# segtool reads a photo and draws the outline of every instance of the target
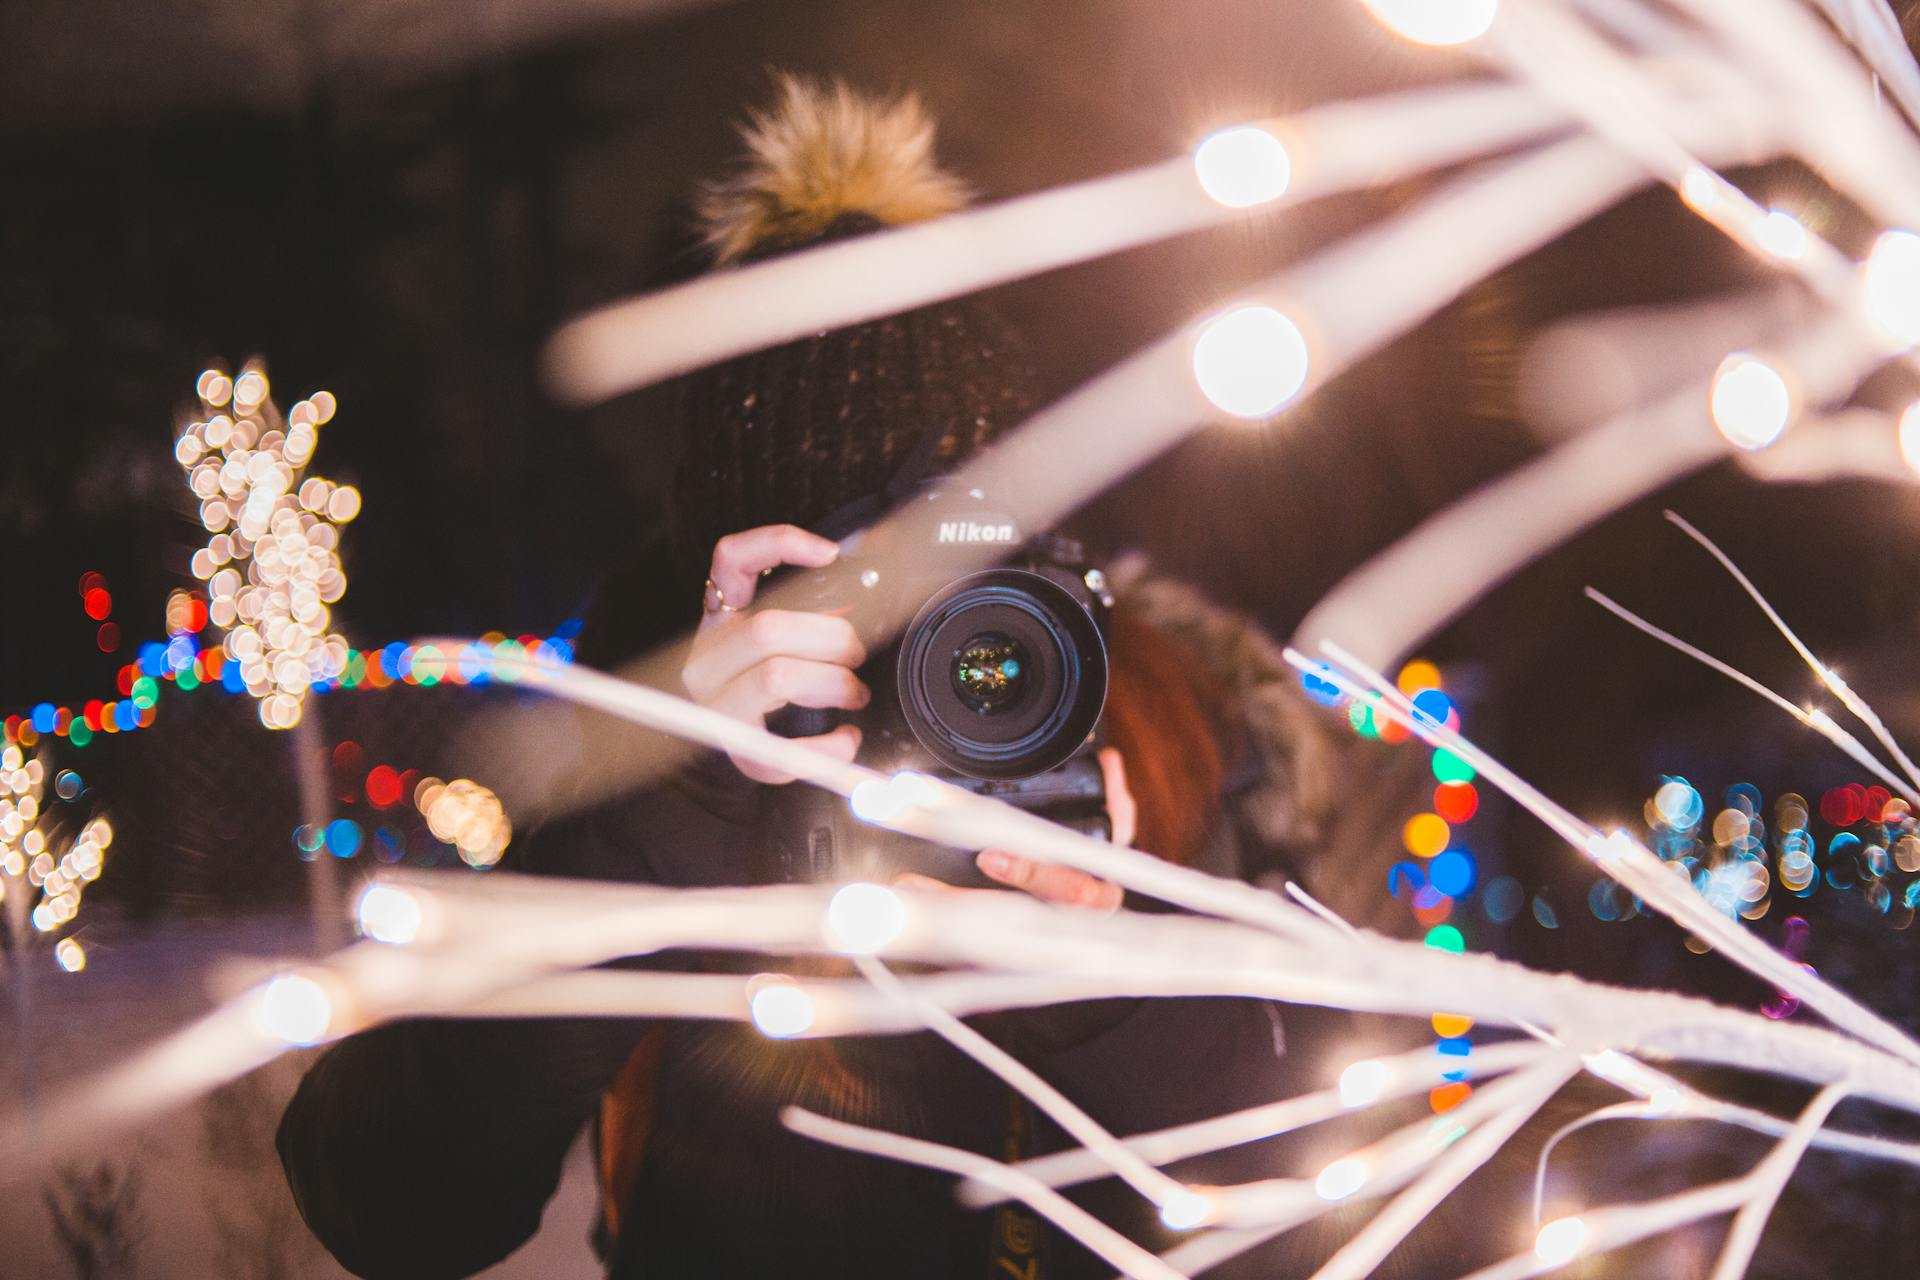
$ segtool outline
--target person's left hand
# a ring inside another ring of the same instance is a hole
[[[988,849],[976,854],[976,864],[988,878],[1048,902],[1106,912],[1117,911],[1123,899],[1122,887],[1070,867],[1037,862],[1002,850]],[[1104,780],[1113,845],[1129,847],[1136,831],[1137,809],[1127,786],[1124,761],[1117,749],[1104,747],[1098,754]],[[947,892],[968,892],[923,875],[909,874],[896,878],[896,886]]]

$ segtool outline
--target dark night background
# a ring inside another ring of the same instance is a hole
[[[656,392],[573,413],[546,399],[535,371],[540,342],[577,311],[698,272],[689,196],[733,157],[733,123],[767,97],[770,67],[919,91],[941,123],[940,158],[994,199],[1164,159],[1214,125],[1474,70],[1467,60],[1402,45],[1336,0],[1056,0],[1052,3],[852,0],[256,3],[87,3],[0,8],[0,546],[5,546],[0,711],[110,696],[115,670],[160,623],[199,535],[169,446],[199,369],[264,355],[281,404],[325,386],[340,397],[312,470],[362,487],[366,507],[345,538],[350,588],[337,616],[359,646],[427,634],[550,632],[648,530],[670,467]],[[1714,536],[1907,741],[1920,739],[1912,664],[1920,500],[1912,486],[1863,481],[1766,486],[1727,462],[1621,512],[1498,588],[1421,652],[1471,677],[1467,731],[1589,819],[1632,824],[1663,773],[1687,775],[1709,803],[1734,781],[1811,796],[1856,777],[1842,758],[1747,695],[1613,621],[1580,596],[1589,582],[1798,699],[1814,681],[1732,585],[1658,515],[1672,506]],[[1676,300],[1761,282],[1763,272],[1661,192],[1645,193],[1514,267],[1267,428],[1212,427],[1095,503],[1080,522],[1112,545],[1136,546],[1286,635],[1323,591],[1423,518],[1541,448],[1514,407],[1514,371],[1529,336],[1554,318],[1601,308]],[[290,779],[246,710],[210,692],[163,698],[159,725],[61,757],[96,782],[123,835],[98,901],[139,921],[240,910],[298,892]],[[1420,195],[1421,184],[1318,203],[1022,282],[996,293],[1033,342],[1050,391],[1064,392],[1222,297]],[[1585,906],[1591,875],[1541,828],[1489,804],[1483,861],[1554,905],[1559,928],[1477,921],[1474,944],[1601,979],[1676,986],[1753,1007],[1767,996],[1656,922],[1600,923]],[[1793,911],[1813,921],[1811,962],[1909,1026],[1920,1019],[1906,974],[1912,934],[1853,894],[1821,893],[1756,925],[1769,938]],[[376,757],[424,767],[476,695],[402,689],[328,696],[329,742],[352,733]],[[1804,170],[1784,165],[1739,177],[1763,201],[1794,207],[1856,255],[1878,230]],[[1781,1216],[1807,1239],[1768,1238],[1778,1275],[1827,1270],[1818,1242],[1841,1225],[1791,1196]],[[102,655],[75,587],[86,570],[105,573],[128,644]],[[1862,402],[1897,408],[1914,388],[1892,374],[1868,384]],[[1855,1230],[1863,1262],[1894,1264],[1895,1244]],[[1875,1168],[1887,1197],[1914,1185]],[[1820,1179],[1847,1167],[1815,1156]]]

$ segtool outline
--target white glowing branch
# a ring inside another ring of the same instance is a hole
[[[1578,1058],[1568,1054],[1542,1063],[1483,1092],[1511,1089],[1512,1099],[1497,1115],[1458,1140],[1427,1168],[1420,1178],[1383,1208],[1316,1273],[1312,1280],[1358,1280],[1372,1273],[1383,1260],[1441,1201],[1484,1164],[1579,1068]]]
[[[1676,0],[1676,7],[1694,17],[1723,42],[1733,68],[1754,83],[1770,86],[1764,101],[1776,126],[1794,138],[1794,151],[1889,226],[1920,226],[1920,140],[1892,114],[1881,109],[1860,67],[1824,25],[1795,0]],[[1641,0],[1604,0],[1607,4],[1639,6]]]
[[[1669,874],[1663,861],[1621,831],[1606,835],[1566,811],[1452,729],[1418,713],[1393,684],[1331,641],[1322,645],[1329,657],[1356,675],[1386,701],[1376,705],[1432,745],[1444,747],[1462,757],[1652,907],[1700,937],[1733,962],[1804,1001],[1832,1023],[1909,1062],[1920,1065],[1920,1046],[1902,1031],[1805,968],[1770,947],[1712,906],[1688,880]],[[1304,669],[1325,671],[1289,650],[1289,660]]]
[[[936,1004],[919,999],[877,959],[862,955],[855,960],[860,972],[881,992],[915,1013],[931,1030],[1018,1091],[1142,1195],[1163,1208],[1186,1194],[1186,1189],[1131,1150],[1024,1064]]]
[[[1856,737],[1839,726],[1824,711],[1803,709],[1747,674],[1668,632],[1621,605],[1595,588],[1585,590],[1588,597],[1637,629],[1763,697],[1801,724],[1821,735],[1897,793],[1911,795],[1908,784],[1874,756]]]
[[[1712,1275],[1710,1280],[1736,1280],[1744,1274],[1766,1222],[1785,1185],[1818,1130],[1847,1092],[1845,1085],[1836,1083],[1821,1090],[1804,1110],[1791,1131],[1747,1177],[1751,1195],[1739,1211]]]
[[[1534,140],[1566,127],[1570,117],[1532,91],[1505,84],[1444,86],[1316,107],[1291,117],[1250,122],[1279,143],[1285,160],[1274,184],[1234,207],[1208,197],[1208,169],[1189,156],[956,214],[935,222],[888,230],[707,277],[591,313],[562,327],[548,347],[548,369],[556,391],[572,402],[591,403],[724,358],[1118,252],[1241,217],[1249,207],[1267,211],[1349,190],[1382,185]]]
[[[1576,1258],[1596,1255],[1698,1221],[1735,1211],[1736,1225],[1713,1275],[1713,1280],[1731,1280],[1741,1274],[1782,1186],[1836,1104],[1848,1091],[1837,1083],[1819,1092],[1773,1151],[1745,1176],[1638,1204],[1611,1206],[1556,1220],[1541,1228],[1533,1249],[1473,1273],[1464,1280],[1523,1280],[1561,1268]]]
[[[1184,1280],[1183,1275],[1061,1195],[1002,1163],[958,1149],[827,1118],[796,1106],[782,1112],[782,1121],[792,1130],[828,1144],[989,1182],[1034,1208],[1126,1275],[1141,1280]]]
[[[1641,162],[1654,175],[1675,190],[1697,214],[1764,261],[1792,270],[1829,302],[1842,307],[1854,302],[1852,263],[1831,244],[1794,222],[1795,233],[1786,240],[1775,234],[1776,222],[1764,209],[1703,162],[1666,121],[1667,109],[1629,62],[1563,12],[1538,4],[1517,6],[1485,47],[1540,91],[1566,106],[1593,130]],[[1751,113],[1744,118],[1765,136],[1779,136]]]
[[[1920,799],[1920,770],[1894,738],[1878,715],[1837,673],[1815,656],[1750,579],[1712,540],[1674,512],[1666,511],[1665,517],[1707,551],[1738,584],[1763,612],[1775,628],[1822,682],[1856,718],[1866,725],[1880,743],[1887,748],[1905,774],[1907,782],[1902,788],[1910,798]]]
[[[1247,1144],[1292,1131],[1366,1107],[1426,1091],[1448,1079],[1480,1079],[1535,1062],[1551,1051],[1534,1043],[1516,1042],[1481,1046],[1465,1058],[1444,1057],[1429,1047],[1381,1061],[1387,1082],[1378,1093],[1357,1103],[1344,1088],[1336,1087],[1255,1108],[1124,1139],[1127,1146],[1157,1166],[1228,1147]],[[1109,1174],[1109,1169],[1087,1150],[1071,1149],[1023,1161],[1018,1168],[1049,1186],[1067,1187]],[[985,1187],[964,1182],[959,1192],[962,1202],[983,1207],[1004,1198]]]
[[[1873,69],[1875,74],[1903,108],[1910,121],[1920,125],[1920,75],[1899,20],[1884,0],[1815,0]]]

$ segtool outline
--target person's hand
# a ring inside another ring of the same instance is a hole
[[[1069,867],[1037,862],[1001,850],[987,849],[976,855],[976,864],[988,878],[1049,902],[1107,912],[1117,911],[1123,900],[1122,887]],[[1113,845],[1129,848],[1137,828],[1137,807],[1128,787],[1123,758],[1115,748],[1103,748],[1098,754],[1105,785]],[[911,874],[898,877],[895,882],[900,887],[950,892],[967,892],[926,876]]]
[[[764,724],[765,715],[787,705],[854,710],[866,706],[871,693],[853,673],[867,658],[864,647],[848,620],[831,615],[770,609],[746,612],[762,574],[780,566],[825,567],[838,556],[837,544],[790,524],[758,527],[721,538],[714,548],[705,611],[681,675],[693,701],[748,723]],[[849,763],[859,748],[862,733],[855,725],[843,725],[824,735],[795,740]],[[769,784],[791,783],[793,777],[730,754],[735,766],[750,779]]]

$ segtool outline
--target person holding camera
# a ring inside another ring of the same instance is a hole
[[[941,481],[1033,410],[1032,376],[1015,335],[977,299],[958,299],[745,356],[683,379],[670,535],[600,593],[581,638],[580,660],[604,667],[655,649],[696,623],[679,676],[688,697],[741,720],[770,724],[837,758],[925,770],[1210,873],[1250,876],[1314,854],[1333,804],[1336,748],[1267,637],[1182,585],[1094,566],[1069,538],[1015,529],[984,494],[944,491]],[[1066,1138],[998,1081],[931,1034],[771,1042],[743,1025],[557,1019],[526,1022],[444,1020],[383,1026],[336,1044],[315,1062],[283,1119],[278,1144],[301,1214],[345,1267],[368,1280],[467,1276],[507,1256],[536,1230],[572,1139],[591,1122],[604,1209],[595,1242],[614,1280],[650,1277],[1105,1275],[1095,1257],[1020,1206],[964,1210],[944,1176],[810,1143],[778,1125],[787,1104],[1013,1160],[1059,1148]],[[844,805],[749,762],[711,757],[537,832],[507,857],[514,870],[684,886],[880,874],[921,892],[991,884],[1080,911],[1119,909],[1119,886],[1002,851],[945,851],[847,825]],[[1337,1015],[1280,1014],[1264,1001],[1105,1000],[973,1020],[1114,1132],[1139,1133],[1273,1100],[1325,1081],[1337,1063],[1314,1045],[1341,1036]],[[887,102],[787,79],[778,106],[748,131],[754,162],[702,202],[721,266],[954,209],[961,188],[930,163],[932,127],[911,98]],[[1151,1206],[1111,1179],[1073,1191],[1090,1210],[1156,1248],[1173,1243]],[[1243,1181],[1289,1170],[1283,1140],[1223,1152],[1176,1168],[1192,1181]],[[847,537],[908,498],[927,509],[881,548]],[[751,973],[739,957],[667,956],[640,963]],[[863,601],[880,598],[912,615],[898,632],[868,626]]]

